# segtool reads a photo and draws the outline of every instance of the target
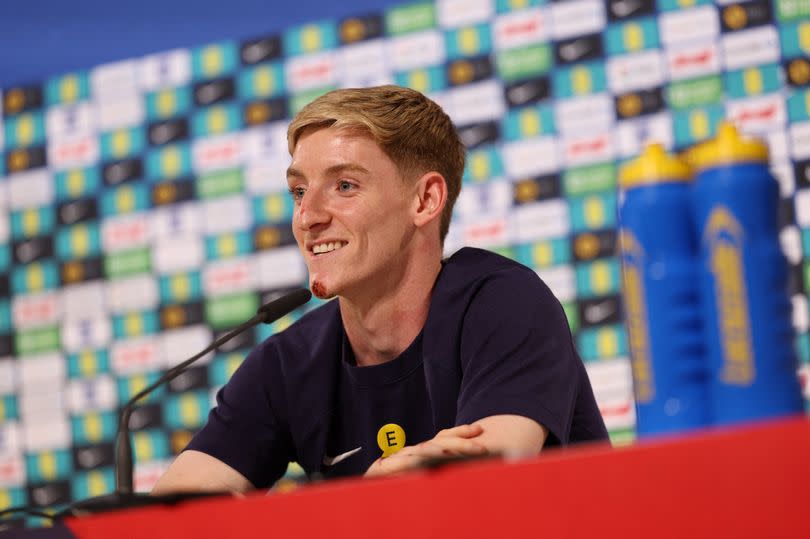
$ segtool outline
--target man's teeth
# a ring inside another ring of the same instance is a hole
[[[313,254],[320,254],[330,252],[341,248],[346,245],[346,242],[333,242],[331,243],[327,243],[315,245],[313,248]]]

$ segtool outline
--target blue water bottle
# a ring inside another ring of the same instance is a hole
[[[690,153],[690,162],[696,170],[693,210],[700,238],[702,305],[705,324],[710,375],[709,382],[712,423],[721,424],[800,413],[804,408],[797,376],[788,288],[788,267],[778,239],[778,184],[768,171],[768,149],[761,141],[740,137],[732,124],[724,123],[719,128],[717,137],[694,148]]]
[[[681,160],[667,155],[662,145],[654,144],[647,147],[639,158],[622,168],[620,178],[624,199],[620,209],[620,239],[625,317],[629,341],[637,417],[637,432],[640,437],[663,433],[682,432],[708,424],[707,409],[705,352],[703,341],[698,280],[698,250],[697,237],[691,218],[691,170]]]

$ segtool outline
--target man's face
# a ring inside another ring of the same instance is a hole
[[[340,295],[349,298],[384,292],[388,286],[396,286],[396,280],[408,256],[409,240],[415,228],[410,213],[410,189],[405,185],[396,166],[370,137],[344,130],[326,128],[306,132],[299,138],[294,149],[287,179],[296,204],[293,219],[293,232],[309,270],[311,289],[316,296],[324,298]]]

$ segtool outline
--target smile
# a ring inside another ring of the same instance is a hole
[[[335,242],[321,243],[313,246],[312,249],[313,254],[322,254],[331,252],[339,249],[345,246],[348,242],[339,241]]]

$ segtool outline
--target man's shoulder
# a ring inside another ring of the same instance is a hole
[[[455,253],[445,261],[442,278],[440,284],[441,288],[464,290],[471,292],[484,285],[490,286],[511,287],[518,293],[528,293],[533,289],[539,290],[547,289],[535,271],[511,259],[487,250],[469,247],[464,247]]]

